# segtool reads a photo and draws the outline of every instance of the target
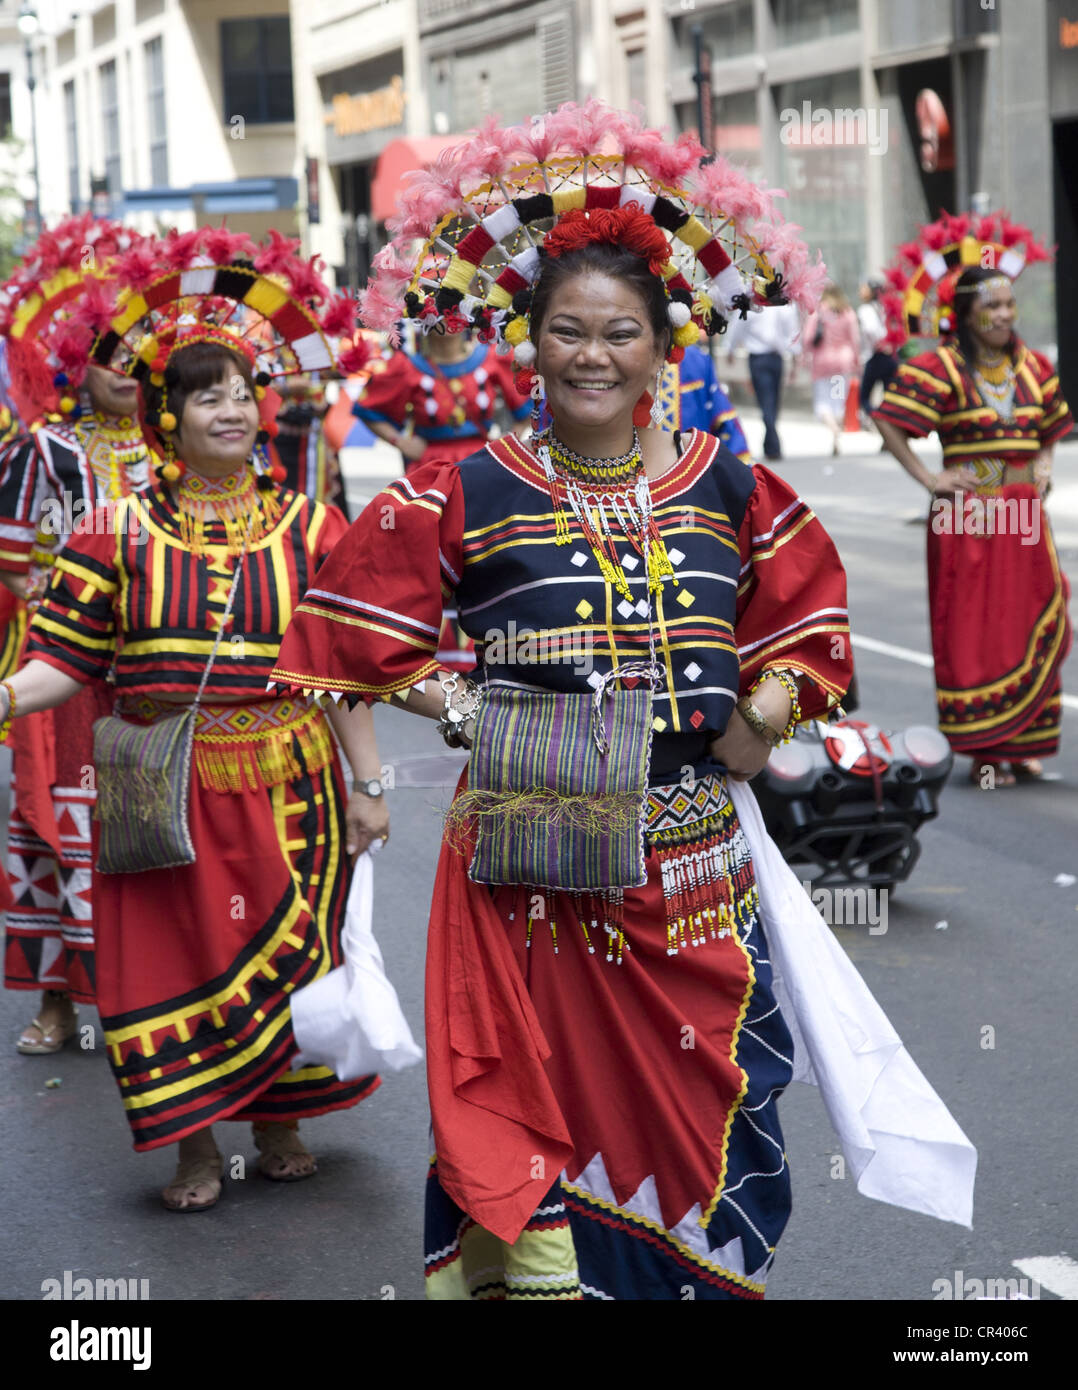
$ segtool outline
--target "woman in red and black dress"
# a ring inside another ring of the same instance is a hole
[[[955,751],[972,757],[971,778],[985,787],[1042,775],[1041,758],[1057,753],[1060,732],[1061,668],[1069,649],[1068,590],[1042,504],[1050,488],[1053,447],[1074,425],[1053,366],[1014,335],[1016,304],[1010,279],[996,271],[973,266],[961,274],[955,289],[955,337],[902,365],[874,415],[891,453],[934,496],[928,534],[929,594],[940,728]],[[937,432],[943,446],[944,468],[935,474],[913,453],[907,439]]]

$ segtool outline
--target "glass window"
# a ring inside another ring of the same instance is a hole
[[[144,44],[145,59],[150,163],[150,183],[153,188],[168,185],[168,160],[165,97],[165,73],[163,59],[163,39],[159,36]]]
[[[63,84],[64,113],[66,136],[68,180],[68,195],[72,212],[78,212],[80,204],[80,174],[76,91],[74,79]]]
[[[779,133],[780,166],[777,184],[787,190],[796,221],[803,226],[807,245],[821,249],[832,279],[852,296],[864,272],[866,233],[864,213],[867,159],[882,157],[887,142],[887,126],[881,126],[880,107],[864,110],[860,105],[860,77],[855,70],[778,85],[773,90]]]
[[[237,115],[252,123],[289,122],[294,119],[291,52],[290,21],[286,15],[221,21],[221,43],[224,109],[223,116],[226,123]]]
[[[754,8],[753,0],[732,0],[732,2],[701,13],[678,14],[675,18],[675,38],[680,60],[691,65],[694,61],[694,27],[699,26],[704,40],[710,47],[713,62],[718,63],[724,60],[754,52],[755,46],[753,14]]]
[[[771,0],[777,45],[784,46],[797,44],[858,30],[858,0]],[[950,8],[938,0],[930,0],[939,11]],[[881,6],[885,10],[891,7]]]
[[[122,192],[122,169],[120,143],[120,123],[117,73],[115,59],[100,65],[99,72],[100,105],[102,121],[105,174],[109,194],[115,197]]]

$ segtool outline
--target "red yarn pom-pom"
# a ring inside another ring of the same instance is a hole
[[[647,428],[652,422],[650,416],[650,409],[652,402],[652,398],[648,392],[644,392],[634,407],[632,415],[632,422],[638,428]]]

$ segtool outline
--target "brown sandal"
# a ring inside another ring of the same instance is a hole
[[[162,1202],[168,1210],[186,1214],[208,1210],[217,1204],[223,1189],[222,1181],[224,1166],[221,1154],[216,1151],[212,1154],[179,1161],[174,1179],[162,1190]],[[207,1194],[202,1200],[198,1200],[199,1189],[205,1190]]]
[[[1030,759],[1018,761],[1010,761],[1011,771],[1017,781],[1034,781],[1041,780],[1044,776],[1044,769],[1039,759]]]
[[[969,778],[970,782],[984,790],[1013,786],[1017,780],[1013,772],[1006,771],[1003,763],[998,763],[975,759],[971,765]],[[992,780],[988,787],[983,786],[983,776],[986,771],[990,771],[992,775]]]
[[[299,1138],[297,1125],[277,1122],[258,1122],[253,1125],[255,1143],[261,1155],[258,1161],[258,1171],[265,1177],[273,1181],[286,1182],[300,1181],[314,1175],[317,1171],[317,1161]]]

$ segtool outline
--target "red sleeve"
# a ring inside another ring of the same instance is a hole
[[[1048,358],[1036,351],[1030,350],[1031,355],[1035,360],[1040,389],[1042,394],[1043,414],[1038,426],[1042,446],[1049,446],[1070,433],[1074,426],[1074,421],[1067,403],[1061,392],[1058,373]]]
[[[492,350],[488,362],[488,370],[492,371],[496,378],[500,392],[507,408],[516,420],[524,419],[531,411],[531,398],[518,390],[515,379],[516,372],[511,358],[500,356]]]
[[[389,360],[378,358],[369,364],[370,377],[353,407],[353,414],[368,424],[386,422],[401,430],[406,422],[406,409],[412,398],[416,377],[415,368],[403,352],[395,352]]]
[[[271,680],[284,691],[342,692],[352,703],[361,698],[368,702],[407,690],[439,669],[436,659],[444,599],[459,585],[463,564],[464,502],[457,465],[434,462],[424,464],[377,495],[337,543],[295,613],[285,635]]]
[[[740,531],[741,566],[735,631],[741,662],[741,695],[768,669],[794,669],[802,672],[801,705],[804,718],[818,717],[842,699],[853,675],[847,607],[845,571],[834,544],[812,511],[780,477],[760,465],[753,465],[757,480]]]
[[[932,351],[917,356],[901,364],[897,373],[888,386],[878,408],[871,412],[874,418],[886,420],[896,425],[909,436],[924,437],[938,430],[944,413],[950,409],[953,387],[939,353]]]

